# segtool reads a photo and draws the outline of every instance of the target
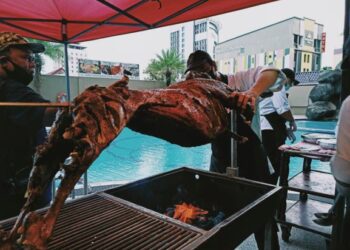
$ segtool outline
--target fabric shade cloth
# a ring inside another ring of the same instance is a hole
[[[0,3],[0,30],[15,32],[27,37],[50,41],[72,43],[80,42],[119,35],[151,29],[184,22],[208,17],[271,2],[276,0],[158,0],[57,0],[2,0]]]

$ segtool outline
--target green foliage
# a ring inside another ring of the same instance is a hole
[[[147,67],[144,73],[149,74],[151,80],[160,80],[165,81],[168,85],[172,82],[174,82],[177,75],[179,74],[183,74],[184,68],[185,70],[185,65],[178,54],[175,51],[171,50],[163,50],[162,49],[161,54],[157,54],[155,59],[152,59],[150,63]]]
[[[56,61],[63,59],[64,55],[63,45],[59,43],[55,43],[51,42],[43,41],[35,39],[27,39],[31,42],[44,44],[43,45],[45,46],[45,50],[44,54]]]

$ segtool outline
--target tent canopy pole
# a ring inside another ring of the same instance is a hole
[[[65,67],[65,76],[66,80],[67,96],[67,101],[69,102],[71,101],[70,84],[69,70],[68,55],[68,44],[66,41],[64,44],[64,51]]]
[[[346,98],[346,97],[350,95],[350,47],[349,49],[350,43],[350,39],[349,35],[350,31],[350,0],[345,0],[345,13],[344,30],[343,57],[341,68],[342,70],[342,77],[341,98],[341,102],[343,102]]]

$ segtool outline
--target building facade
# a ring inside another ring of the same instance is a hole
[[[70,72],[69,73],[73,76],[77,76],[79,72],[79,60],[87,58],[87,56],[86,47],[76,44],[70,44],[72,45],[68,45],[68,55]]]
[[[170,49],[176,51],[184,61],[186,61],[190,53],[196,50],[202,50],[208,52],[214,58],[214,47],[218,44],[219,40],[219,31],[220,27],[219,23],[211,19],[207,18],[207,19],[196,20],[196,21],[179,24],[171,27],[170,38]]]
[[[321,55],[325,40],[325,35],[323,32],[323,25],[316,23],[313,19],[293,17],[279,22],[239,36],[218,44],[215,48],[215,60],[217,61],[219,70],[225,73],[234,73],[238,71],[245,70],[259,66],[275,66],[279,68],[289,67],[295,70],[295,72],[302,72],[319,71],[321,67]]]
[[[86,59],[87,57],[86,47],[78,44],[69,44],[68,47],[68,56],[69,74],[72,76],[78,76],[79,72],[79,60],[82,59]],[[54,63],[54,69],[57,70],[55,69],[65,68],[65,65],[64,58],[60,59],[62,60],[56,61]]]

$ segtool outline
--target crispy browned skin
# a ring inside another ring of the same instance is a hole
[[[228,123],[225,107],[233,108],[234,102],[230,95],[232,91],[228,86],[218,81],[206,79],[193,79],[175,84],[165,89],[139,91],[127,89],[127,79],[125,78],[106,88],[95,86],[88,88],[74,100],[71,112],[62,111],[51,130],[47,144],[38,147],[34,166],[30,178],[28,188],[28,198],[10,234],[0,240],[0,249],[11,246],[19,238],[18,242],[26,247],[37,249],[45,249],[54,227],[59,212],[68,196],[81,176],[98,156],[121,131],[124,127],[128,126],[135,131],[159,137],[183,146],[194,146],[208,143],[221,134],[228,131]],[[52,204],[44,216],[32,212],[35,201],[43,192],[61,167],[65,173]]]

